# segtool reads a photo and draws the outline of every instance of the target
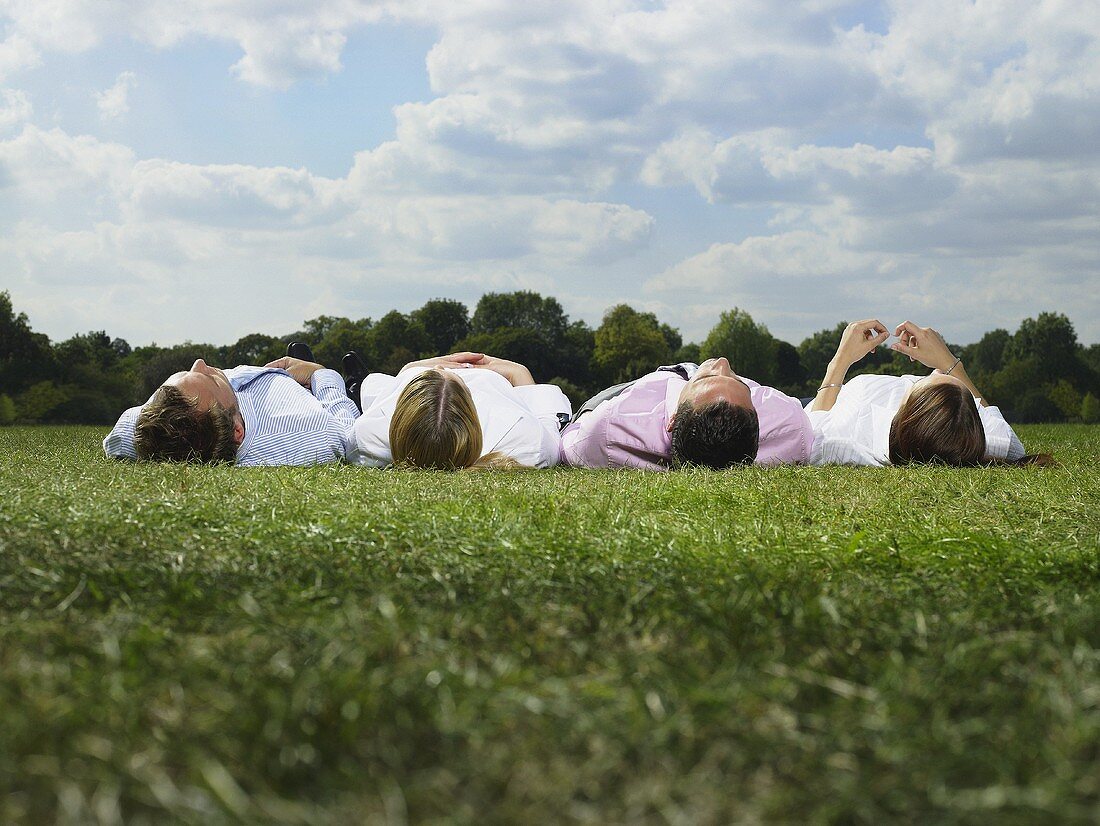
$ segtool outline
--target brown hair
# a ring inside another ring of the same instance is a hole
[[[975,400],[969,390],[956,384],[942,383],[915,388],[894,416],[889,433],[889,460],[894,465],[936,462],[954,466],[1033,465],[1046,467],[1057,464],[1049,453],[1029,454],[1017,459],[987,459],[985,432]]]
[[[456,376],[451,376],[440,370],[429,369],[413,378],[399,396],[389,425],[389,442],[394,463],[420,468],[454,470],[467,468],[488,469],[516,469],[524,466],[502,453],[494,452],[482,457],[483,433],[472,397],[464,382]]]
[[[174,386],[163,386],[158,389],[139,415],[135,426],[134,445],[139,458],[152,461],[197,462],[210,463],[235,461],[238,446],[234,438],[234,410],[228,410],[215,403],[206,411],[196,410],[197,398],[187,396]]]
[[[889,431],[889,460],[894,465],[936,462],[954,466],[975,466],[984,463],[986,451],[985,433],[974,398],[968,389],[956,384],[943,383],[915,387],[894,416]]]

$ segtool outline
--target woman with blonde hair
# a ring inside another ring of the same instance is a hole
[[[571,414],[570,402],[558,386],[535,383],[530,371],[522,364],[478,353],[465,352],[408,363],[394,376],[374,372],[363,380],[360,391],[363,414],[356,420],[348,451],[349,462],[378,467],[394,464],[431,469],[550,467],[559,461],[559,426]]]
[[[815,434],[810,464],[895,465],[914,463],[938,463],[955,466],[972,466],[995,463],[1046,464],[1052,461],[1047,454],[1029,455],[996,406],[989,406],[967,374],[960,358],[953,355],[938,331],[906,321],[895,328],[894,335],[899,339],[889,347],[934,370],[927,376],[859,375],[845,383],[849,367],[889,339],[888,331],[878,320],[865,320],[848,325],[814,399],[806,407]]]

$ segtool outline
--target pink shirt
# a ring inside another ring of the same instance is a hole
[[[561,462],[572,466],[594,468],[635,468],[666,471],[670,466],[671,442],[668,426],[686,381],[674,372],[658,371],[644,376],[618,396],[604,402],[565,428],[561,435]],[[747,386],[759,418],[760,436],[757,464],[767,465],[809,462],[814,436],[810,421],[798,400],[771,388],[741,377]]]

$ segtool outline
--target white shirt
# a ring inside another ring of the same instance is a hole
[[[448,368],[462,380],[471,394],[483,432],[483,455],[496,451],[505,454],[525,466],[546,468],[559,462],[559,413],[571,414],[571,403],[559,387],[545,384],[514,387],[503,376],[484,368]],[[362,415],[356,420],[348,449],[348,462],[381,468],[393,462],[389,439],[389,426],[397,400],[408,383],[428,367],[415,367],[402,371],[397,377],[379,373],[370,374],[361,385]]]
[[[833,408],[827,411],[807,411],[814,431],[814,443],[809,464],[889,465],[889,431],[892,420],[914,384],[926,377],[913,375],[899,376],[865,374],[854,377],[841,388]],[[978,411],[986,435],[986,459],[1019,459],[1027,452],[996,406],[982,407],[979,402]]]

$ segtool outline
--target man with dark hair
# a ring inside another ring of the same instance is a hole
[[[687,363],[661,368],[634,381],[612,387],[583,404],[561,435],[562,462],[574,466],[597,468],[629,467],[662,470],[686,464],[722,469],[755,461],[759,464],[806,463],[813,444],[813,432],[808,418],[798,400],[736,374],[726,358],[715,358],[698,365]]]
[[[103,442],[105,453],[111,458],[162,461],[234,462],[242,466],[269,465],[309,465],[346,460],[349,432],[359,412],[354,402],[347,396],[343,377],[317,363],[287,356],[262,367],[243,366],[224,371],[197,360],[189,370],[172,374],[144,405],[126,410]]]

